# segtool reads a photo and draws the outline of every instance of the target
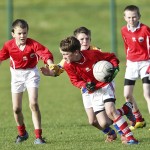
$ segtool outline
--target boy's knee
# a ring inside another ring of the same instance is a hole
[[[93,126],[98,123],[97,120],[89,120],[89,124]]]
[[[115,117],[117,112],[114,112],[116,111],[109,109],[111,110],[107,111],[107,116],[112,120],[114,120]]]
[[[110,112],[107,113],[107,114],[110,119],[114,118],[113,117],[112,113]]]
[[[14,108],[13,110],[15,114],[19,114],[22,110],[21,108]]]
[[[105,122],[102,122],[100,125],[102,129],[104,129],[109,126],[109,124]]]
[[[33,104],[30,104],[30,107],[31,111],[39,111],[39,107],[37,103]]]
[[[132,95],[130,94],[124,94],[125,99],[127,100],[131,99]]]

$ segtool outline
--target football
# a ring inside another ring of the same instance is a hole
[[[107,70],[111,68],[113,68],[113,66],[110,62],[103,60],[98,62],[94,65],[93,72],[93,74],[96,80],[100,81],[101,82],[105,82],[105,79],[104,78],[108,75],[110,74]]]

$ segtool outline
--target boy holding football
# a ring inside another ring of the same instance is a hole
[[[138,141],[133,137],[133,133],[130,130],[127,123],[124,119],[116,109],[114,104],[116,99],[115,100],[114,89],[114,83],[112,82],[113,78],[117,75],[118,69],[119,61],[113,53],[105,53],[98,50],[92,51],[90,50],[80,51],[81,46],[79,40],[78,41],[76,37],[70,36],[60,42],[60,51],[65,61],[64,66],[64,68],[68,75],[72,84],[78,88],[82,89],[86,87],[86,89],[90,95],[93,109],[97,119],[99,123],[104,119],[105,121],[105,115],[101,112],[105,112],[108,117],[117,125],[125,136],[126,140],[122,141],[122,143],[129,144],[138,144]],[[111,70],[110,71],[110,75],[106,77],[105,78],[106,82],[100,82],[95,79],[93,75],[93,65],[100,60],[104,60],[108,61],[113,65],[113,69]]]
[[[107,142],[111,142],[112,141],[116,138],[116,134],[113,129],[109,127],[112,123],[112,120],[109,119],[105,112],[106,111],[102,112],[105,117],[105,121],[103,121],[102,122],[103,118],[100,123],[97,121],[95,113],[94,113],[91,101],[90,95],[87,91],[86,88],[82,88],[81,90],[83,102],[86,113],[88,118],[89,124],[95,127],[100,130],[105,134],[107,135],[106,140]],[[76,29],[75,28],[74,33],[73,31],[75,37],[79,40],[81,47],[81,51],[86,50],[100,50],[99,48],[90,45],[91,43],[91,31],[85,27],[80,27]],[[41,70],[44,75],[50,75],[49,73],[49,69],[47,68],[42,67]],[[65,67],[64,66],[65,61],[63,58],[62,60],[59,64],[60,68],[61,66],[60,70]],[[121,110],[128,109],[126,103],[122,108]],[[132,114],[128,112],[124,112],[121,114],[130,114],[130,119],[132,115]],[[54,68],[50,68],[51,70],[56,69]],[[118,126],[114,125],[115,128]],[[62,71],[59,72],[62,73]],[[58,69],[57,66],[56,68]]]
[[[76,38],[80,41],[81,46],[81,50],[100,50],[100,49],[94,46],[91,46],[91,31],[85,27],[78,27],[80,28],[76,28],[73,33]],[[84,89],[80,92],[82,93],[83,102],[84,106],[88,119],[90,125],[92,125],[97,128],[101,130],[102,129],[97,121],[97,120],[94,113],[90,99],[89,95]],[[60,75],[63,71],[65,60],[63,58],[59,64],[58,64],[60,67]],[[50,73],[49,75],[49,70],[48,67],[46,71],[46,68],[42,67],[41,70],[44,75],[48,75],[49,77]],[[108,119],[107,123],[110,124],[110,122]],[[58,67],[56,66],[56,67],[50,69],[54,69]]]
[[[144,119],[141,114],[133,96],[133,91],[135,83],[138,78],[141,78],[143,85],[143,90],[144,96],[147,102],[149,113],[150,113],[150,62],[150,28],[139,21],[141,16],[140,12],[138,7],[134,5],[128,5],[124,10],[124,18],[127,23],[127,25],[122,27],[121,32],[123,38],[127,62],[126,63],[126,68],[124,86],[124,94],[126,101],[134,103],[133,104],[133,113],[136,119],[136,121],[135,125],[131,126],[131,130],[138,128],[141,128],[146,126],[146,121],[145,123]]]
[[[5,60],[10,58],[11,85],[12,99],[14,117],[17,125],[18,135],[15,142],[18,144],[28,139],[28,133],[26,130],[26,128],[22,111],[22,102],[23,92],[27,89],[29,100],[29,104],[32,114],[32,119],[34,126],[35,139],[34,144],[44,144],[45,142],[42,137],[41,116],[41,115],[38,103],[38,89],[40,78],[38,70],[36,66],[38,62],[39,58],[43,60],[45,64],[49,65],[53,64],[53,56],[52,54],[47,48],[36,41],[30,38],[27,38],[29,27],[26,21],[22,19],[16,19],[12,24],[12,35],[13,39],[10,40],[5,43],[3,47],[0,51],[0,63]],[[54,72],[51,72],[52,75],[54,75]]]
[[[110,142],[116,139],[117,136],[114,130],[110,127],[109,127],[112,123],[112,122],[108,117],[104,111],[103,114],[105,117],[105,121],[101,121],[101,124],[97,121],[95,113],[94,113],[92,105],[90,96],[87,91],[86,89],[82,89],[81,92],[82,94],[83,104],[88,118],[89,124],[95,127],[101,131],[105,134],[107,135],[106,140],[108,142]],[[91,43],[91,31],[85,27],[78,27],[80,28],[76,28],[73,33],[76,38],[80,41],[81,46],[81,50],[100,50],[99,48],[90,45]],[[55,69],[57,70],[58,69],[57,66],[60,66],[60,75],[63,71],[65,61],[63,58],[62,60],[59,64],[54,66],[53,68],[51,67],[50,69],[55,70]],[[49,68],[42,67],[41,70],[44,75],[50,75],[50,71]],[[103,118],[102,120],[104,120]]]
[[[80,42],[82,52],[84,50],[100,50],[100,49],[94,46],[91,46],[91,31],[85,27],[79,27],[74,30],[73,34]],[[84,88],[83,90],[81,90],[83,102],[84,107],[88,118],[89,124],[99,129],[99,130],[103,130],[102,129],[97,120],[93,110],[89,95]],[[64,68],[64,65],[65,61],[63,58],[62,61],[58,64],[62,67],[60,68]],[[108,125],[111,124],[110,120],[108,119],[107,123]]]

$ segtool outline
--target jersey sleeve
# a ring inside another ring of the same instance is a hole
[[[125,53],[127,54],[128,45],[127,45],[125,36],[123,31],[124,29],[123,27],[121,30],[121,35],[123,40]]]
[[[9,57],[9,52],[5,43],[3,47],[0,51],[0,61],[3,61],[9,58],[10,56]]]
[[[67,75],[68,75],[70,80],[72,84],[78,88],[82,89],[80,88],[85,87],[86,82],[84,80],[83,82],[83,78],[82,80],[79,75],[78,76],[74,67],[68,64],[63,66],[65,67],[64,68],[67,73]]]
[[[101,57],[101,60],[105,60],[110,62],[114,67],[117,67],[119,64],[119,60],[114,53],[104,52],[97,51],[99,52],[97,53],[102,53],[98,56]]]
[[[118,67],[119,65],[120,60],[119,62],[119,60],[114,53],[111,53],[110,56],[110,61],[114,67]]]
[[[39,43],[35,41],[34,42],[34,48],[35,52],[39,57],[39,58],[43,60],[45,64],[47,64],[47,60],[49,59],[53,61],[53,55],[48,48]]]

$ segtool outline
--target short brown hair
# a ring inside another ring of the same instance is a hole
[[[17,26],[21,27],[22,29],[27,28],[28,31],[29,29],[28,23],[24,20],[22,19],[16,19],[12,24],[12,32],[14,32],[14,28]]]
[[[73,36],[70,36],[64,39],[60,42],[60,48],[62,51],[69,52],[75,52],[76,50],[80,50],[81,46],[79,40]]]
[[[138,7],[134,5],[129,5],[125,7],[124,12],[128,10],[131,11],[137,11],[138,16],[140,17],[141,16],[140,11]]]
[[[76,38],[77,34],[82,33],[83,33],[90,36],[91,38],[91,31],[85,27],[80,27],[76,29],[75,29],[73,33]]]

